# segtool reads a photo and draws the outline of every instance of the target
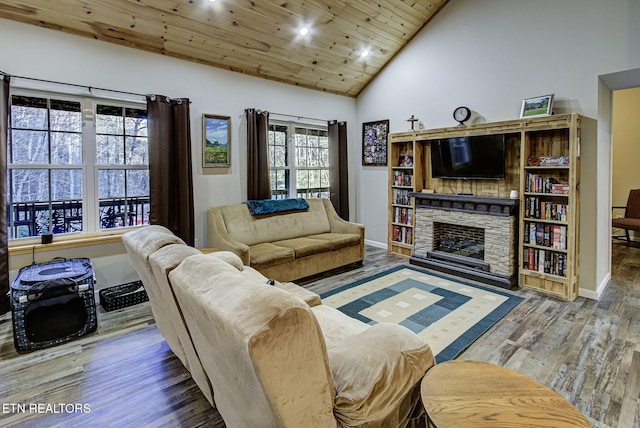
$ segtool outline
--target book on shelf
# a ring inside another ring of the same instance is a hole
[[[393,189],[393,203],[397,205],[410,205],[410,201],[409,190],[403,189]]]
[[[553,225],[552,243],[552,247],[555,249],[561,249],[560,244],[560,226],[558,225]]]
[[[413,221],[412,208],[408,208],[394,207],[393,216],[393,222],[396,223],[411,225]]]
[[[562,194],[569,194],[569,187],[568,183],[559,183],[555,178],[543,176],[537,174],[527,173],[525,179],[525,192],[532,193]]]
[[[551,274],[557,276],[566,277],[566,262],[567,258],[566,254],[556,253],[551,251],[529,248],[531,249],[525,249],[523,256],[523,268],[541,273]]]
[[[569,185],[566,183],[554,183],[550,188],[548,192],[548,193],[555,194],[568,194],[569,192]]]
[[[567,221],[567,215],[569,211],[569,206],[566,204],[555,203],[547,201],[542,201],[538,196],[527,196],[525,199],[525,218],[541,219],[559,221]]]
[[[412,187],[413,183],[413,174],[409,172],[402,170],[394,170],[393,175],[393,181],[396,186]]]
[[[545,224],[544,227],[544,232],[543,237],[544,235],[543,244],[545,247],[549,247],[551,242],[553,242],[549,240],[552,239],[551,233],[550,226],[549,224]]]
[[[555,225],[537,222],[527,222],[525,224],[525,229],[523,239],[524,243],[539,246],[551,248],[557,250],[567,250],[567,226],[563,225]]]
[[[544,224],[540,223],[536,223],[536,237],[535,241],[536,245],[543,246],[544,244]]]
[[[392,229],[392,241],[405,244],[412,244],[413,232],[412,228],[403,226],[394,225]]]
[[[528,241],[533,244],[537,243],[536,242],[536,238],[537,230],[536,223],[529,223],[529,232],[528,230],[529,235],[529,239]]]
[[[538,250],[538,258],[537,256],[538,261],[537,264],[538,268],[538,272],[544,273],[545,271],[545,262],[544,264],[545,256],[545,250]]]

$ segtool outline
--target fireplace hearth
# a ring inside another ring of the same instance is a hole
[[[517,282],[517,247],[516,243],[517,231],[517,199],[474,197],[476,196],[411,193],[416,202],[415,231],[415,242],[413,255],[409,261],[413,264],[480,281],[505,288],[513,288]]]

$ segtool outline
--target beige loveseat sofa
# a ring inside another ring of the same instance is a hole
[[[328,199],[305,199],[309,206],[308,210],[257,216],[252,216],[246,204],[238,204],[209,208],[208,215],[207,246],[230,251],[239,256],[245,265],[253,267],[267,277],[282,281],[291,281],[364,260],[364,226],[354,223],[345,221],[338,216]]]
[[[162,226],[148,226],[124,234],[123,242],[146,288],[158,327],[173,351],[183,362],[207,398],[218,409],[228,428],[292,427],[411,427],[424,416],[419,391],[421,377],[435,362],[429,346],[419,337],[404,327],[394,324],[367,325],[323,304],[316,294],[290,283],[269,285],[266,277],[250,267],[244,266],[237,256],[227,251],[205,254],[188,246]]]

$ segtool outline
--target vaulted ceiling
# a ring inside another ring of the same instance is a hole
[[[0,0],[0,17],[118,44],[307,88],[355,97],[425,24],[446,4],[448,0],[229,0],[107,0],[101,1],[79,0]],[[305,36],[299,32],[304,26],[309,31]]]

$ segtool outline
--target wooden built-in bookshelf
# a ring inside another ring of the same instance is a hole
[[[519,282],[521,286],[533,288],[569,300],[574,300],[578,293],[579,255],[579,178],[580,164],[579,149],[581,130],[581,117],[577,115],[564,115],[556,118],[552,116],[547,126],[534,128],[523,131],[522,139],[523,143],[521,160],[522,170],[520,191],[521,197],[519,249],[521,258]]]
[[[397,138],[390,142],[390,147],[388,159],[389,165],[389,242],[388,247],[390,252],[407,256],[412,254],[413,246],[415,211],[415,205],[408,193],[422,190],[422,184],[424,180],[424,168],[425,164],[423,150],[424,146],[416,142],[411,134],[406,138]],[[407,158],[411,160],[410,164],[406,162]]]
[[[446,194],[471,194],[478,196],[509,198],[512,191],[516,190],[519,198],[518,265],[520,286],[532,288],[568,300],[574,300],[578,292],[579,254],[579,212],[580,142],[582,121],[591,120],[576,114],[557,115],[389,134],[389,163],[388,252],[406,256],[412,255],[415,223],[415,201],[402,196],[411,192],[430,192]],[[504,180],[472,180],[433,178],[431,172],[431,142],[439,139],[466,136],[504,134],[506,144]],[[412,166],[400,166],[403,156],[413,156]]]

